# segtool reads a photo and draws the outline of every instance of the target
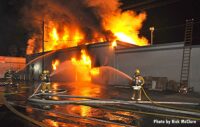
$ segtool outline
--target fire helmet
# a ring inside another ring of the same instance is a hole
[[[49,74],[49,70],[43,70],[43,74]]]
[[[135,75],[140,75],[140,70],[138,69],[135,70]]]

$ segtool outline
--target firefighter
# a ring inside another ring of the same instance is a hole
[[[13,75],[12,70],[9,69],[4,75],[4,77],[6,80],[6,84],[13,84]]]
[[[140,71],[141,70],[137,69],[136,68],[135,73],[133,77],[131,83],[133,90],[133,95],[131,99],[134,100],[141,100],[142,88],[142,87],[144,84],[144,78],[140,75]]]
[[[48,70],[44,70],[41,75],[40,78],[42,82],[42,87],[41,92],[43,93],[48,92],[46,93],[51,92],[50,79],[50,75]]]

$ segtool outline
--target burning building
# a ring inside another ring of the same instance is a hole
[[[79,80],[90,81],[92,80],[109,84],[115,84],[119,83],[124,84],[128,83],[121,73],[116,75],[117,69],[131,76],[135,68],[141,68],[143,76],[162,77],[166,77],[170,80],[180,82],[181,69],[183,56],[184,42],[180,42],[174,43],[149,46],[146,38],[138,34],[147,15],[143,12],[138,14],[132,11],[127,11],[123,12],[119,7],[121,3],[117,0],[95,0],[81,0],[75,1],[71,0],[67,1],[61,0],[60,1],[46,0],[42,1],[32,0],[24,9],[25,24],[30,29],[34,31],[29,37],[27,51],[27,61],[32,61],[27,70],[27,79],[32,80],[38,80],[42,69],[49,69],[52,73],[51,75],[54,81],[75,81]],[[197,45],[196,47],[191,47],[191,65],[189,81],[195,91],[200,91],[198,73],[200,72],[199,67],[200,63],[197,60],[200,53],[200,49]],[[34,60],[36,58],[44,54],[44,57]],[[98,80],[96,75],[101,78]]]
[[[122,45],[118,43],[116,48],[113,48],[110,43],[100,43],[92,44],[85,46],[85,45],[69,48],[57,50],[56,52],[48,52],[46,57],[44,57],[44,68],[51,70],[52,74],[53,81],[77,81],[79,80],[90,81],[92,77],[92,80],[95,80],[95,75],[100,76],[103,83],[114,84],[123,84],[127,86],[128,82],[127,78],[115,73],[117,69],[121,71],[131,76],[132,76],[136,68],[141,68],[142,74],[146,77],[167,77],[168,81],[172,80],[178,83],[180,80],[182,61],[184,42],[174,42],[176,43],[153,45],[155,46],[144,46],[142,47],[126,45]],[[198,73],[200,72],[199,67],[200,64],[198,60],[198,56],[200,55],[200,47],[193,45],[191,55],[190,76],[189,78],[190,86],[194,88],[195,91],[199,91],[199,82]],[[32,63],[28,70],[27,74],[27,78],[33,77],[33,79],[37,80],[41,72],[42,64],[42,59]],[[43,53],[38,54],[28,55],[26,60],[30,61]],[[58,70],[54,71],[55,65],[51,63],[56,60],[59,60],[60,64],[56,66]],[[87,50],[87,54],[82,54],[84,53],[83,49]],[[112,67],[115,69],[109,68],[107,69],[106,67]],[[90,74],[92,72],[92,76]]]
[[[138,14],[132,11],[127,11],[123,12],[119,7],[121,3],[116,0],[107,1],[105,0],[99,0],[95,1],[91,0],[80,0],[76,1],[70,0],[71,1],[58,0],[60,1],[46,0],[42,1],[32,0],[24,9],[24,19],[26,28],[28,28],[35,31],[30,35],[30,39],[28,41],[27,54],[42,52],[42,48],[44,48],[44,51],[48,51],[66,48],[70,47],[74,47],[83,44],[88,44],[100,42],[112,42],[118,40],[141,46],[147,45],[149,43],[145,37],[139,36],[139,32],[146,17],[146,13],[144,12]],[[42,42],[44,42],[44,47],[43,45]],[[37,8],[42,8],[38,10]]]

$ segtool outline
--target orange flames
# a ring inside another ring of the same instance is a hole
[[[48,26],[49,29],[45,29],[45,46],[45,51],[49,51],[53,50],[62,49],[64,48],[77,46],[79,44],[84,40],[84,34],[80,31],[78,27],[72,26],[63,25],[62,29],[58,29],[61,28],[58,26],[60,25],[55,22],[50,21],[47,26]]]
[[[91,67],[92,63],[90,56],[89,56],[85,50],[81,50],[81,59],[79,60],[78,61],[75,57],[71,58],[71,61],[74,66],[75,66],[76,70],[76,80],[79,81],[91,81],[91,75],[95,75],[94,76],[99,74],[99,69],[97,68],[93,68]]]
[[[115,41],[113,41],[111,46],[113,47],[111,48],[115,48],[117,46],[117,42]]]
[[[78,60],[77,59],[73,57],[71,60],[72,64],[76,67],[76,80],[83,81],[91,81],[90,75],[91,63],[91,59],[89,55],[87,54],[85,50],[81,50],[81,58],[82,59]]]
[[[60,63],[60,61],[56,59],[55,61],[52,61],[52,69],[55,71]]]
[[[128,11],[122,12],[122,10],[118,8],[120,3],[116,0],[112,0],[111,2],[105,1],[98,1],[86,0],[92,3],[87,6],[92,7],[102,8],[98,15],[100,19],[101,23],[98,25],[97,23],[97,28],[91,28],[85,24],[77,23],[76,21],[72,22],[63,22],[49,19],[45,20],[44,35],[44,51],[48,51],[66,48],[70,47],[74,47],[78,45],[85,44],[108,41],[111,42],[118,40],[122,42],[126,42],[140,46],[148,45],[148,41],[145,37],[139,36],[139,31],[142,27],[143,22],[146,18],[146,14],[145,12],[138,14],[132,11]],[[28,41],[27,54],[33,54],[31,53],[41,52],[42,42],[39,42],[35,38],[39,38],[34,36]],[[107,4],[112,8],[108,12]],[[105,3],[105,7],[100,5]],[[35,42],[37,41],[37,46],[33,43]],[[81,17],[75,17],[81,20]]]
[[[110,30],[111,30],[114,35],[116,36],[117,40],[119,40],[125,42],[126,42],[140,46],[143,46],[148,45],[148,41],[147,39],[143,37],[139,37],[139,30],[141,29],[143,21],[146,19],[146,13],[141,13],[138,15],[132,11],[125,11],[127,12],[112,14],[114,15],[109,15],[104,18],[104,25],[105,29]]]
[[[93,68],[90,70],[90,74],[93,76],[99,75],[100,71],[99,68]]]

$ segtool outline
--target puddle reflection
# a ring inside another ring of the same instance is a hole
[[[48,125],[48,126],[53,127],[59,127],[59,126],[58,122],[54,122],[56,121],[49,119],[45,119],[42,121]]]
[[[101,97],[102,95],[101,93],[102,89],[100,85],[93,84],[89,82],[74,82],[76,83],[72,83],[68,84],[70,85],[72,89],[68,92],[72,95],[75,95],[89,97]],[[67,109],[67,111],[72,112],[74,112],[82,116],[90,116],[91,108],[92,107],[84,106],[68,106]],[[79,100],[79,98],[71,98],[71,100]],[[84,98],[83,100],[85,100]]]
[[[90,97],[102,97],[102,86],[100,85],[95,84],[88,82],[75,82],[68,84],[71,89],[69,92],[70,95],[76,95]]]
[[[134,117],[132,113],[128,112],[118,111],[113,111],[101,108],[79,105],[74,105],[68,104],[70,105],[53,105],[53,109],[50,110],[55,110],[64,114],[66,113],[67,114],[85,117],[93,118],[116,122],[127,124],[131,124],[131,121],[133,121]],[[40,112],[35,110],[30,106],[29,105],[26,109],[26,113],[28,113],[33,119],[34,117],[38,119],[50,127],[84,127],[91,126],[104,127],[119,127],[119,125],[111,124],[104,124],[100,122],[82,119],[79,120],[72,117],[60,117],[60,115],[46,111],[49,113],[44,112]],[[106,93],[105,89],[106,88],[101,85],[97,84],[94,84],[90,82],[74,82],[70,83],[52,83],[52,89],[56,91],[56,90],[63,89],[67,90],[67,92],[63,94],[71,95],[88,97],[101,98],[106,98],[109,94],[110,92]],[[51,99],[56,100],[60,100],[64,98],[61,98],[56,96],[52,96]],[[70,98],[70,100],[87,100],[84,98]],[[29,95],[25,94],[22,96],[27,97]],[[32,87],[33,90],[36,87]]]

